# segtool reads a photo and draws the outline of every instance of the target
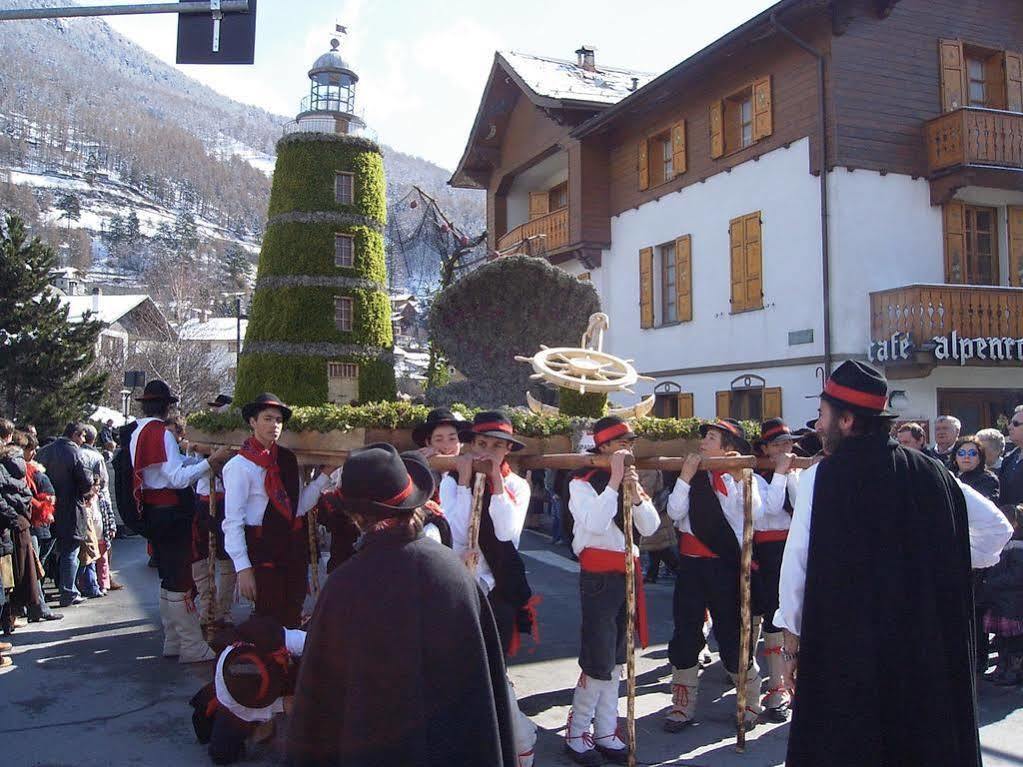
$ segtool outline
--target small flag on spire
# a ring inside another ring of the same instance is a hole
[[[340,24],[335,24],[335,31],[340,34],[347,34],[347,27]]]

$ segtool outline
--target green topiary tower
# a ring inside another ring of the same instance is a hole
[[[273,391],[289,403],[302,405],[390,400],[396,396],[392,349],[393,340],[383,239],[386,212],[386,189],[381,150],[376,143],[360,134],[365,125],[355,113],[354,91],[358,78],[340,56],[336,38],[331,51],[318,58],[309,74],[312,90],[296,120],[288,125],[280,142],[251,312],[239,368],[235,400],[246,403],[261,391]]]

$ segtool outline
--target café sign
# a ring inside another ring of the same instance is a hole
[[[896,332],[886,339],[872,341],[868,349],[868,358],[870,362],[887,363],[897,363],[903,361],[910,361],[917,350],[931,353],[937,361],[958,361],[960,366],[965,366],[969,360],[978,360],[991,362],[1023,361],[1023,338],[997,337],[962,337],[956,330],[945,336],[935,336],[923,345],[916,345],[909,333]]]

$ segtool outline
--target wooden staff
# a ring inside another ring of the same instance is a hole
[[[209,581],[209,598],[205,618],[206,625],[214,623],[215,607],[217,596],[216,571],[217,542],[216,533],[217,499],[216,485],[217,475],[211,470],[208,509],[210,524],[208,534],[208,551],[207,566]]]
[[[740,610],[739,649],[740,662],[737,676],[736,705],[736,750],[741,754],[745,749],[745,714],[747,702],[746,688],[751,654],[751,574],[753,531],[752,499],[753,483],[753,469],[743,469],[742,474],[743,498],[743,535],[739,576]]]
[[[320,587],[319,576],[319,550],[318,527],[318,505],[314,505],[307,513],[307,525],[309,552],[311,571],[311,593],[315,602],[318,597]]]
[[[628,752],[627,761],[628,767],[636,767],[636,736],[635,713],[636,688],[635,646],[636,597],[635,582],[636,575],[634,554],[633,505],[631,486],[627,481],[621,484],[621,496],[625,545],[626,642],[627,694],[627,738]]]
[[[471,574],[476,575],[479,552],[478,545],[479,532],[482,512],[482,505],[487,479],[487,474],[483,472],[477,472],[474,476],[471,511],[468,532],[468,551],[477,555],[470,559],[467,565]]]

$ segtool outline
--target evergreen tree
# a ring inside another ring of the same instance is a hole
[[[58,430],[66,421],[85,416],[89,408],[101,399],[108,375],[88,371],[94,361],[97,340],[103,325],[87,316],[79,323],[69,323],[67,309],[49,288],[48,277],[56,262],[55,252],[36,238],[29,241],[23,221],[15,215],[9,215],[0,231],[0,284],[5,287],[0,293],[0,387],[5,415],[10,418],[35,423],[43,435]]]
[[[124,234],[126,239],[129,244],[136,244],[141,240],[142,236],[140,221],[135,210],[131,209],[126,221]]]
[[[222,268],[232,287],[239,288],[246,287],[248,274],[251,267],[251,261],[247,253],[242,248],[235,246],[227,247],[222,259]]]
[[[66,219],[68,223],[69,230],[71,222],[80,220],[81,216],[81,211],[80,202],[76,194],[70,193],[64,193],[58,199],[56,207],[62,212],[61,219]]]

